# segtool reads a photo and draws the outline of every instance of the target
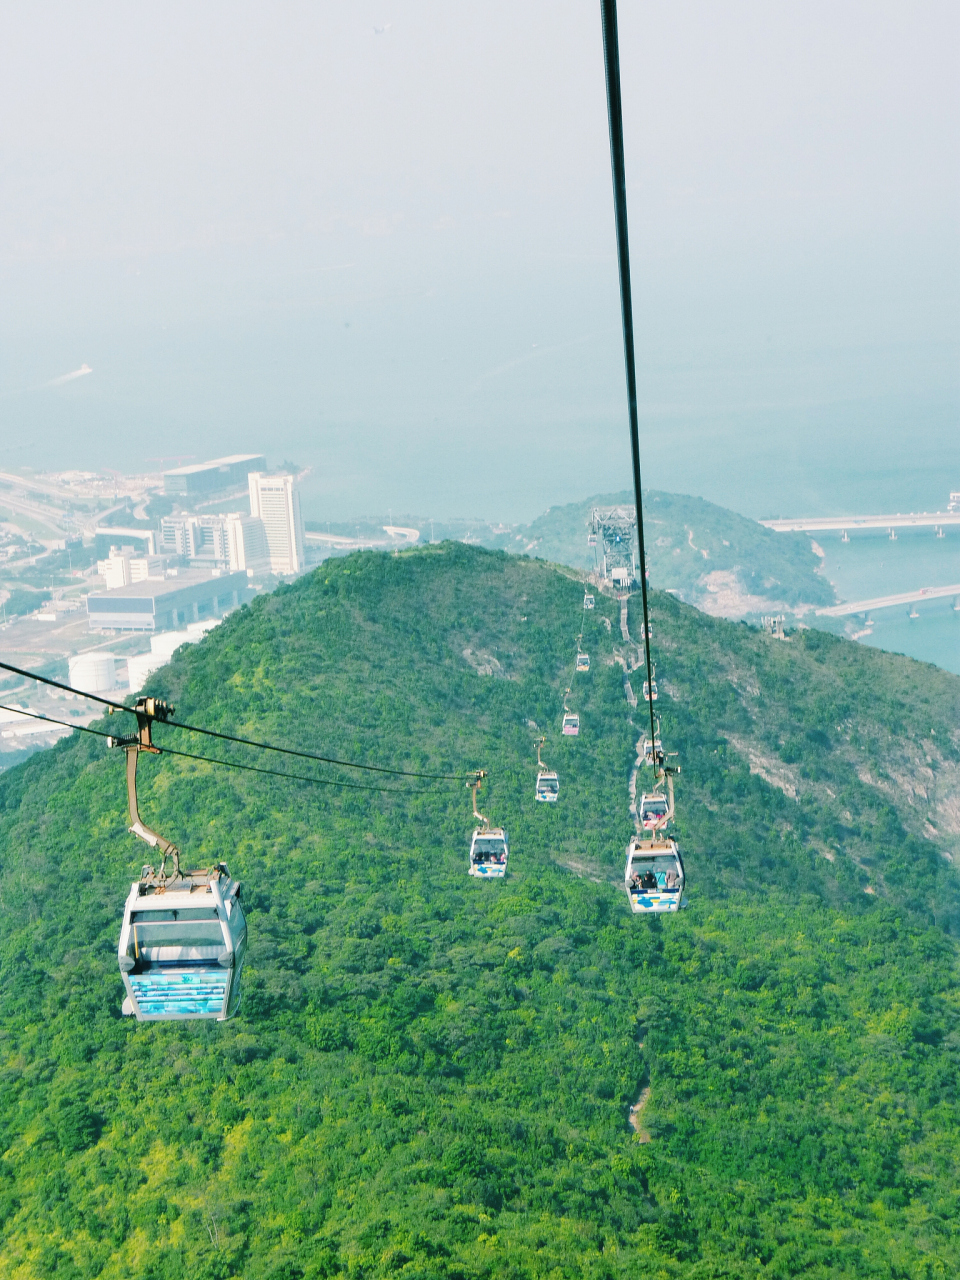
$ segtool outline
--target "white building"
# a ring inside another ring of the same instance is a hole
[[[224,515],[185,515],[164,517],[161,522],[160,542],[162,550],[186,558],[193,567],[218,567],[232,571],[245,570],[249,575],[270,570],[271,564],[265,529],[261,519],[239,513]]]
[[[161,518],[160,543],[162,551],[183,557],[196,566],[216,565],[226,567],[230,564],[225,519],[223,515],[182,515]]]
[[[226,518],[226,537],[229,554],[229,566],[232,571],[245,570],[249,576],[259,572],[268,572],[271,567],[271,558],[264,524],[261,519],[232,512]]]
[[[108,591],[137,582],[164,578],[163,563],[159,556],[136,557],[131,555],[131,549],[111,547],[108,559],[96,562],[98,574],[104,578]]]
[[[305,566],[303,546],[303,528],[298,495],[292,475],[268,476],[258,472],[251,472],[248,477],[251,517],[263,521],[272,572],[279,574],[293,574],[301,572]]]

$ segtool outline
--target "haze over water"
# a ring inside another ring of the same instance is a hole
[[[258,449],[314,468],[305,493],[307,516],[335,519],[386,508],[525,519],[551,504],[623,486],[629,465],[599,20],[595,5],[495,1],[471,10],[420,0],[363,0],[355,5],[281,6],[278,16],[244,6],[170,4],[161,12],[97,2],[51,21],[42,6],[13,11],[0,55],[0,143],[6,183],[0,218],[0,466],[157,468],[157,459]],[[955,51],[960,13],[951,3],[622,4],[620,13],[628,176],[647,483],[705,496],[751,515],[931,506],[960,481]],[[60,387],[50,381],[87,363],[93,374]]]

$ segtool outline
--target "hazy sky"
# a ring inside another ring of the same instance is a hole
[[[393,0],[300,4],[166,3],[8,6],[0,60],[0,465],[157,468],[156,458],[255,450],[313,466],[304,507],[317,519],[384,510],[526,519],[550,504],[630,483],[598,0],[460,3]],[[621,54],[646,480],[663,488],[701,494],[754,515],[817,509],[938,506],[960,482],[960,207],[957,154],[960,5],[942,2],[620,2]],[[50,385],[86,362],[91,375]]]

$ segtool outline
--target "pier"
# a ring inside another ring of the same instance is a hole
[[[942,512],[902,514],[778,519],[759,521],[760,525],[778,532],[798,531],[811,533],[833,531],[844,533],[858,530],[881,529],[890,532],[898,528],[930,528],[940,531],[945,526],[960,526],[960,510]]]
[[[872,612],[884,608],[953,596],[960,598],[960,583],[948,586],[924,588],[911,591],[868,600],[847,603],[815,610],[818,616],[840,617]]]

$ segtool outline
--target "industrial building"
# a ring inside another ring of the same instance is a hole
[[[247,483],[247,476],[252,471],[263,471],[266,465],[264,455],[249,454],[245,455],[234,455],[202,463],[185,466],[163,473],[164,493],[169,496],[184,498],[205,498],[240,489]]]
[[[249,598],[246,571],[218,575],[202,570],[182,570],[176,576],[160,580],[145,580],[104,592],[91,592],[86,598],[90,630],[119,630],[152,631],[174,630],[188,623],[221,616]]]
[[[251,517],[261,520],[264,528],[272,572],[283,575],[300,573],[305,566],[303,529],[298,492],[292,475],[269,476],[252,471],[248,477]]]

